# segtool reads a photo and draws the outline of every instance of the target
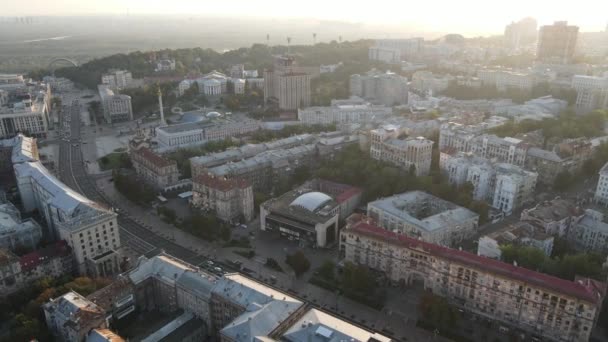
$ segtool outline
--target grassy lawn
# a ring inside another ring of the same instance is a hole
[[[111,170],[123,167],[125,167],[125,160],[129,160],[127,153],[123,152],[124,153],[112,153],[98,159],[98,163],[102,171]]]

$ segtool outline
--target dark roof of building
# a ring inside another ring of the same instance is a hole
[[[249,187],[250,183],[246,180],[241,178],[235,178],[227,179],[223,177],[206,174],[201,174],[194,179],[194,183],[202,184],[214,189],[222,191],[228,191],[237,188],[243,189]]]
[[[24,255],[20,259],[20,263],[22,271],[28,271],[34,269],[41,264],[46,262],[56,257],[63,257],[71,255],[71,249],[65,241],[62,240],[43,248]]]
[[[141,156],[145,159],[149,161],[154,165],[158,167],[164,167],[169,166],[175,162],[165,158],[149,149],[147,147],[143,147],[137,150],[133,150],[132,152]]]
[[[587,278],[577,278],[574,282],[513,265],[460,250],[452,249],[415,239],[404,235],[392,232],[379,227],[368,220],[361,219],[357,221],[349,218],[351,224],[348,230],[408,248],[420,249],[430,254],[470,267],[483,271],[500,275],[504,277],[518,280],[565,294],[596,304],[600,303],[606,292],[606,284]]]

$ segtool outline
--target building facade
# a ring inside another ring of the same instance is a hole
[[[604,205],[608,205],[608,162],[599,170],[599,177],[594,197],[595,202]]]
[[[309,107],[311,99],[311,89],[310,85],[311,79],[320,73],[318,69],[313,73],[309,68],[297,66],[293,56],[275,56],[273,69],[264,71],[264,91],[265,103],[271,100],[277,103],[279,109],[294,110],[301,108]]]
[[[588,341],[597,320],[606,291],[606,284],[589,278],[577,278],[573,281],[565,280],[459,250],[447,248],[385,230],[366,218],[352,217],[346,228],[341,231],[340,252],[345,261],[366,266],[384,273],[392,282],[410,284],[421,281],[425,289],[445,298],[451,303],[470,313],[555,341]]]
[[[58,240],[64,240],[72,249],[76,266],[79,273],[94,276],[107,276],[119,272],[119,255],[118,251],[121,246],[116,214],[103,206],[84,197],[56,179],[40,162],[25,162],[14,165],[15,174],[20,195],[25,212],[31,212],[36,209],[45,221],[48,230],[48,234]]]
[[[579,28],[576,26],[568,25],[567,21],[558,21],[551,25],[547,25],[541,26],[539,30],[537,54],[537,59],[548,63],[567,64],[571,62],[575,52]]]
[[[260,230],[277,232],[282,236],[300,243],[317,247],[328,247],[337,242],[340,207],[332,197],[324,193],[316,191],[306,191],[298,189],[286,193],[278,197],[265,202],[260,205]]]
[[[26,134],[30,136],[44,138],[46,137],[51,124],[49,116],[51,105],[51,95],[50,86],[44,83],[28,84],[16,82],[6,83],[0,90],[0,139],[10,138],[20,133]]]
[[[10,202],[4,203],[0,200],[0,248],[4,248],[13,251],[23,248],[30,250],[32,250],[36,248],[42,237],[42,228],[33,218],[22,220],[19,210]]]
[[[328,107],[310,107],[302,109],[298,109],[298,120],[305,124],[311,125],[316,124],[328,125],[331,124],[342,124],[361,123],[380,122],[393,114],[392,108],[384,106],[374,106],[358,97],[353,97],[350,102],[341,100],[339,102],[332,99],[332,105]]]
[[[99,85],[98,88],[99,92],[105,119],[107,123],[121,122],[133,120],[133,115],[131,103],[131,97],[127,95],[116,94],[106,85]]]
[[[241,221],[248,222],[252,220],[254,216],[254,198],[252,186],[245,180],[236,178],[232,179],[227,179],[201,174],[193,179],[193,184],[191,205],[196,208],[206,211],[211,211],[220,219],[227,222],[237,222]]]
[[[122,89],[130,87],[133,81],[131,72],[124,70],[111,70],[107,73],[102,75],[101,79],[101,83],[108,86],[113,89]]]
[[[58,298],[52,299],[47,303],[42,306],[45,316],[47,326],[51,334],[61,341],[80,342],[85,341],[89,331],[95,328],[107,328],[104,312],[99,306],[74,291],[71,291]]]
[[[168,159],[160,155],[145,147],[138,149],[132,149],[130,152],[130,158],[138,176],[156,189],[163,189],[178,182],[179,178],[179,173],[176,161]]]
[[[374,159],[388,162],[408,171],[414,169],[415,176],[422,176],[427,175],[430,171],[433,141],[422,137],[399,139],[399,132],[395,127],[385,126],[385,127],[377,129],[371,131],[370,135],[370,156]]]
[[[533,200],[534,196],[534,191],[536,184],[538,174],[523,169],[515,165],[503,163],[496,164],[496,177],[494,183],[494,192],[492,204],[493,207],[502,211],[508,216],[516,209]]]
[[[580,75],[575,75],[572,79],[572,88],[577,91],[576,106],[578,112],[587,112],[596,109],[603,109],[608,108],[608,77],[604,77]]]

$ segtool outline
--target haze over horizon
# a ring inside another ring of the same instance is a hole
[[[136,0],[92,0],[88,1],[68,0],[56,0],[51,2],[39,0],[31,0],[26,7],[17,2],[2,0],[3,16],[71,16],[104,15],[134,16],[149,15],[185,15],[189,17],[216,16],[280,19],[301,18],[323,20],[333,20],[379,26],[405,26],[420,31],[461,33],[468,36],[502,34],[506,24],[529,16],[535,18],[540,25],[550,24],[558,20],[565,20],[580,27],[581,31],[600,31],[605,29],[608,19],[603,11],[594,11],[598,1],[588,0],[577,1],[576,6],[546,0],[534,1],[514,0],[499,8],[481,0],[465,0],[457,2],[446,0],[413,3],[390,0],[379,0],[367,6],[353,6],[352,2],[344,0],[331,1],[311,0],[297,7],[285,6],[283,2],[278,0],[265,0],[254,2],[242,0],[234,0],[229,3],[205,2],[194,0],[180,0],[176,2]]]

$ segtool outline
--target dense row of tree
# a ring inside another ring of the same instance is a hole
[[[383,306],[385,297],[385,293],[379,285],[375,276],[366,267],[347,262],[339,271],[331,260],[326,260],[315,272],[310,282],[317,285],[330,290],[335,291],[337,295],[342,295],[346,297],[373,307],[379,308]]]
[[[115,188],[124,196],[132,202],[144,205],[154,201],[156,197],[156,192],[149,186],[139,180],[133,174],[124,174],[117,170],[113,171],[113,180]]]
[[[215,216],[196,213],[191,217],[186,219],[177,227],[193,235],[208,241],[213,241],[217,240],[230,241],[231,237],[231,229],[229,225],[218,220]]]
[[[446,96],[461,100],[488,99],[508,98],[512,100],[516,103],[523,103],[529,100],[548,95],[552,95],[553,97],[567,101],[570,105],[574,104],[576,97],[576,91],[569,89],[555,89],[550,87],[548,83],[541,83],[536,85],[529,91],[512,88],[504,91],[500,91],[494,86],[483,85],[481,88],[477,88],[451,83],[443,93]]]
[[[244,64],[247,69],[261,70],[272,67],[273,55],[287,52],[287,46],[278,46],[270,47],[260,44],[255,44],[250,47],[232,50],[221,53],[211,49],[196,48],[174,49],[165,49],[156,52],[157,57],[163,55],[176,60],[176,71],[161,73],[166,75],[181,76],[204,73],[214,70],[223,71],[235,64]],[[155,64],[151,63],[149,53],[137,51],[129,54],[117,54],[102,58],[95,59],[77,67],[69,67],[57,69],[55,75],[66,77],[93,90],[100,82],[102,74],[113,68],[130,70],[136,79],[155,74]],[[368,48],[373,42],[369,40],[361,40],[352,42],[340,42],[320,43],[313,46],[307,45],[297,45],[290,48],[296,56],[300,65],[313,65],[337,63],[339,61],[367,62]],[[48,70],[41,71],[34,74],[39,75],[49,74]]]
[[[595,137],[604,135],[604,125],[608,116],[608,111],[595,111],[580,115],[575,114],[572,110],[568,110],[553,118],[545,119],[541,121],[531,120],[524,120],[518,123],[510,121],[503,125],[495,128],[490,131],[492,133],[502,137],[508,136],[512,136],[537,130],[541,130],[544,140],[545,145],[552,140],[556,141],[560,141],[567,138],[590,137]]]
[[[602,264],[606,258],[596,253],[578,253],[559,255],[555,255],[551,257],[546,256],[540,249],[532,247],[522,246],[507,245],[501,247],[502,256],[502,260],[509,263],[516,262],[518,266],[553,275],[565,279],[573,280],[576,275],[594,278],[595,279],[606,279],[605,273],[602,268]]]
[[[176,83],[161,83],[157,85],[148,85],[141,88],[132,88],[121,90],[121,93],[127,95],[131,96],[131,101],[133,113],[135,118],[154,112],[158,112],[158,89],[161,89],[163,96],[163,105],[165,109],[165,113],[170,113],[170,109],[177,103],[177,98],[174,90],[176,87]]]

